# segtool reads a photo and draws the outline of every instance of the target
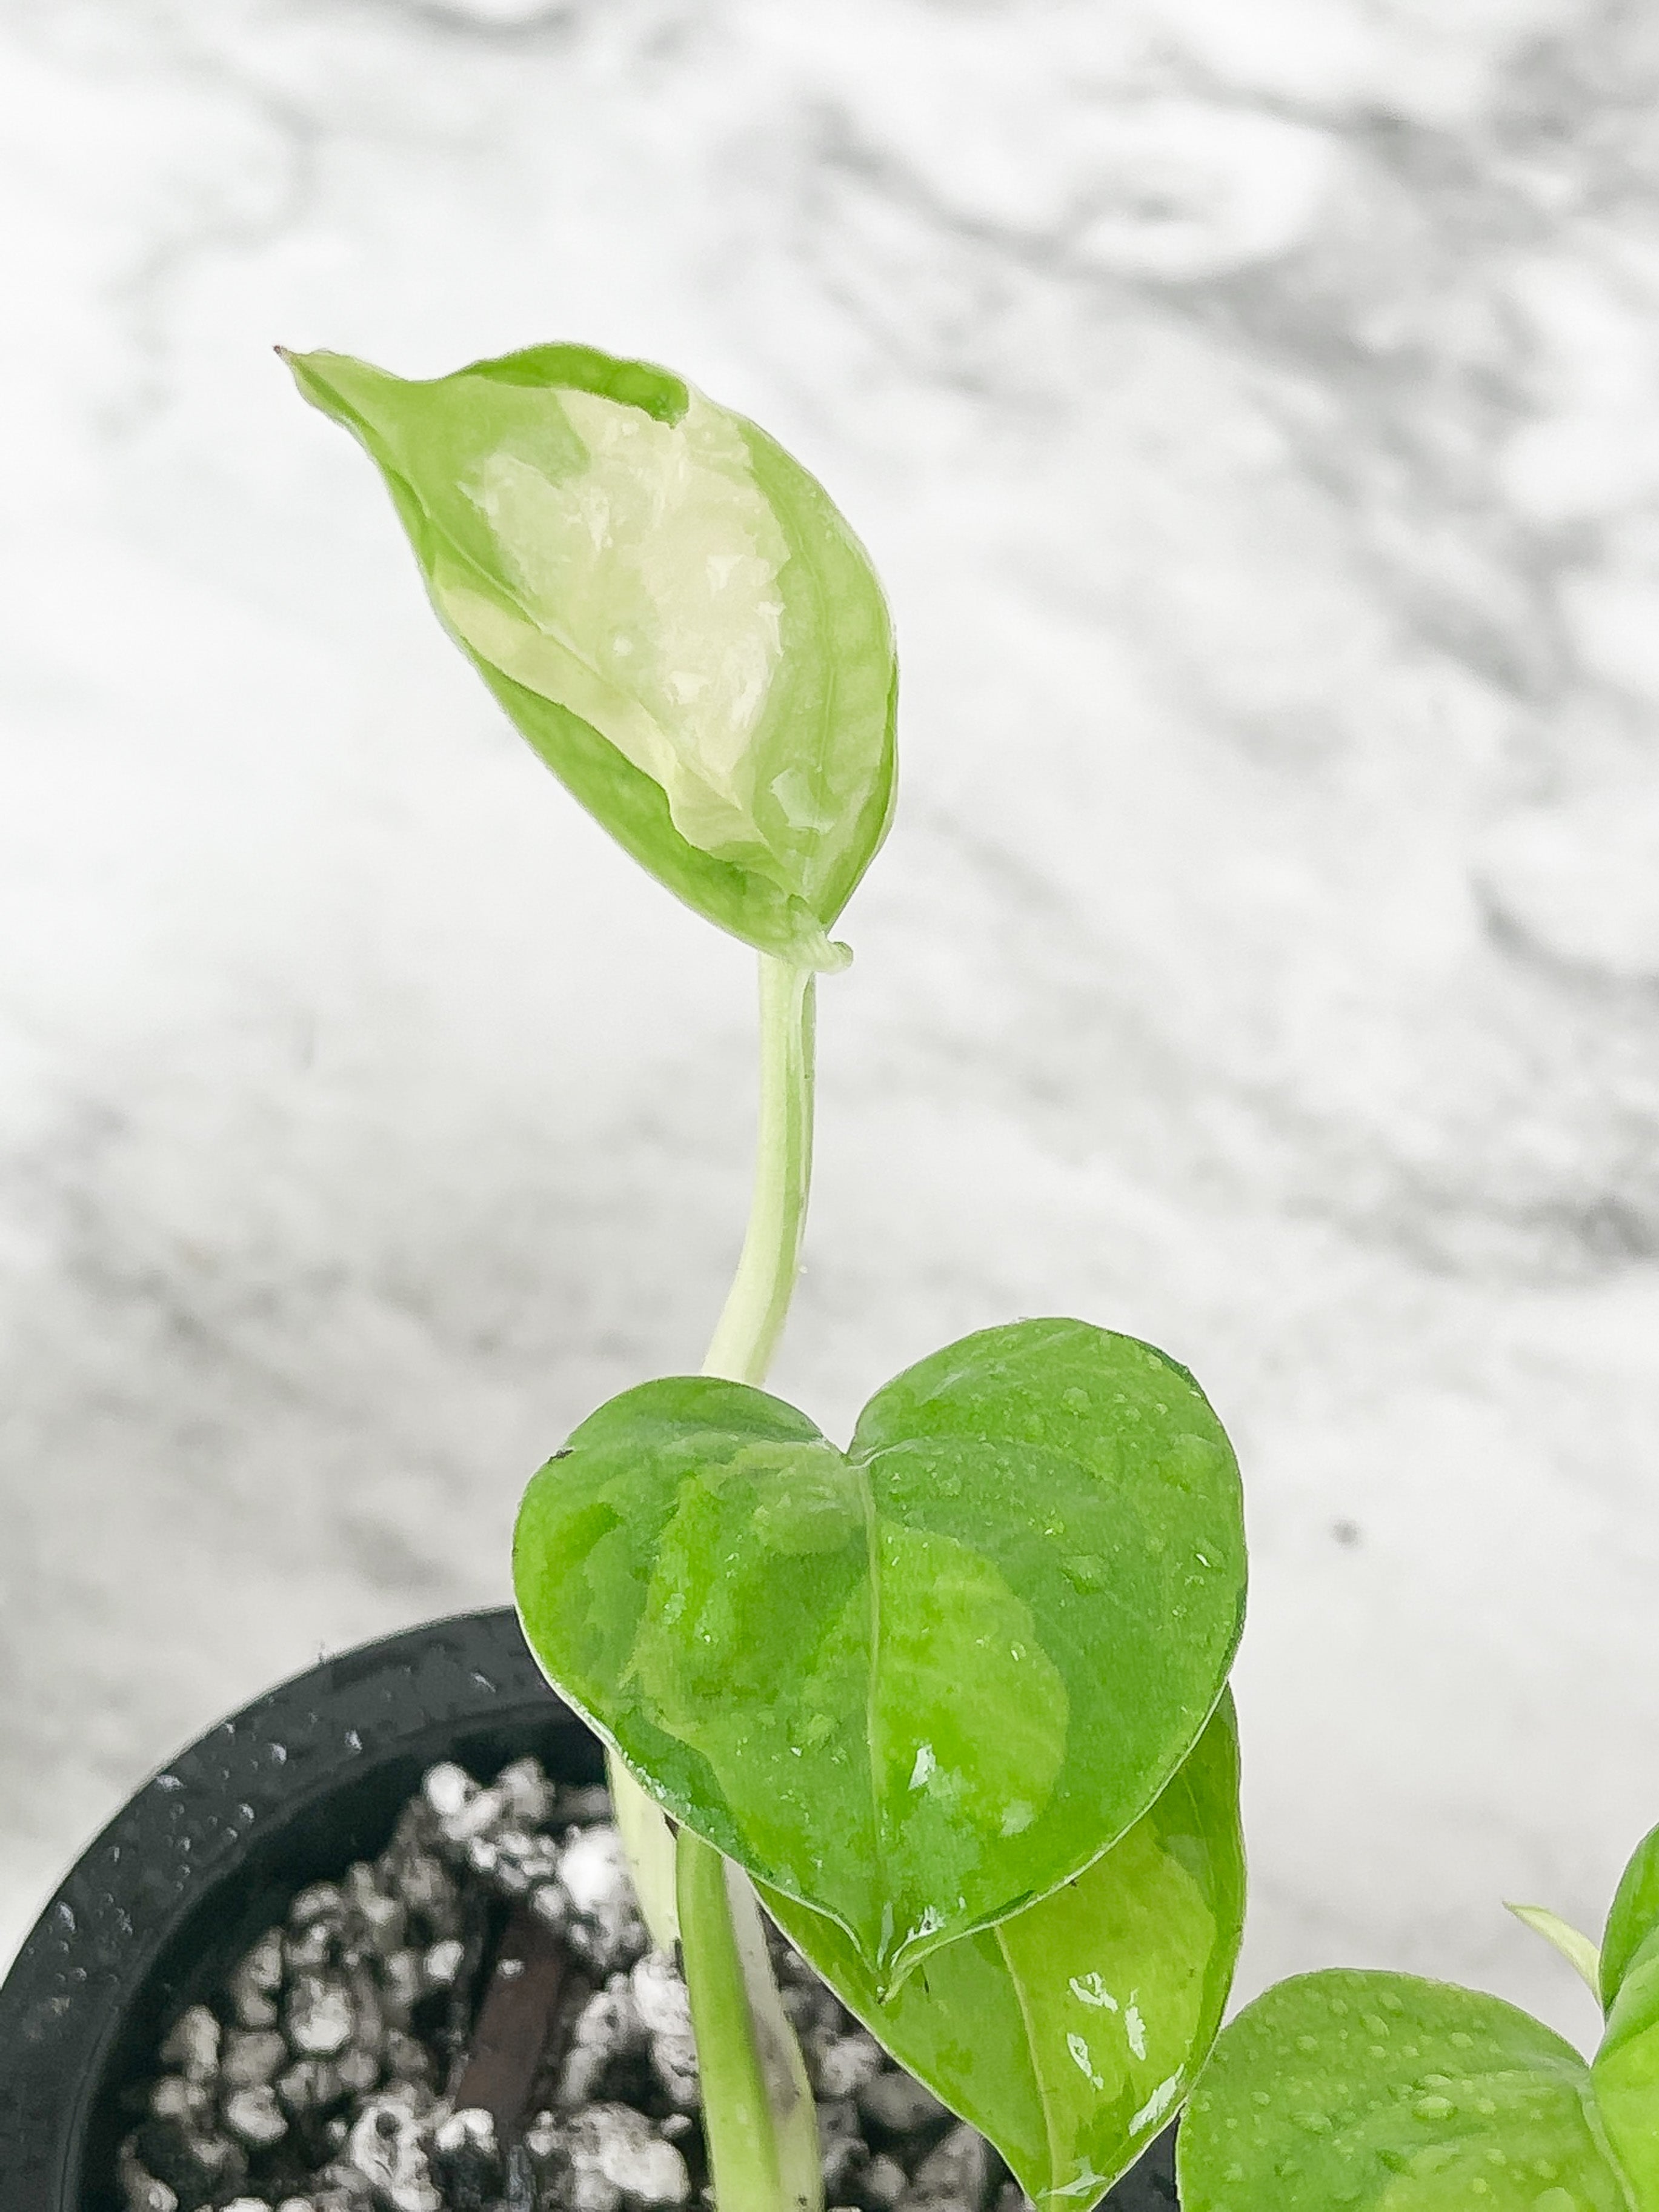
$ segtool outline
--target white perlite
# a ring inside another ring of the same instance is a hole
[[[642,2047],[647,2038],[636,2004],[626,1984],[617,1976],[617,1986],[598,1991],[585,2002],[574,2024],[571,2043],[561,2070],[558,2092],[559,2103],[568,2110],[585,2105],[596,2094],[611,2063]]]
[[[633,2000],[648,2039],[651,2065],[670,2103],[678,2111],[693,2112],[700,2103],[700,2076],[687,1988],[669,1953],[653,1950],[635,1962],[629,1981]]]
[[[629,1966],[647,1948],[647,1941],[637,1910],[620,1839],[613,1824],[603,1822],[574,1832],[559,1854],[556,1869],[558,1886],[569,1900],[572,1916],[568,1932],[572,1947],[600,1975]]]
[[[183,2013],[160,2047],[158,2055],[164,2064],[193,2082],[210,2081],[220,2063],[221,2023],[212,2011],[204,2005],[193,2005]]]
[[[669,1953],[654,1949],[635,1962],[629,1977],[629,1987],[641,2022],[651,2035],[658,2037],[688,2037],[692,2033],[689,1991]]]
[[[681,2206],[690,2195],[690,2174],[680,2152],[655,2131],[645,2118],[629,2106],[609,2103],[592,2106],[565,2120],[557,2130],[556,2147],[568,2166],[571,2212],[617,2212],[624,2203],[637,2206]]]
[[[223,2103],[223,2121],[231,2132],[250,2146],[264,2148],[281,2140],[286,2135],[289,2124],[278,2104],[275,2090],[268,2084],[236,2089]]]
[[[527,2179],[537,2212],[663,2212],[690,2203],[692,2170],[701,2172],[698,2081],[688,1993],[672,1954],[648,1949],[601,1790],[553,1789],[533,1761],[520,1761],[484,1790],[455,1768],[440,1767],[404,1812],[383,1855],[300,1893],[284,1922],[247,1952],[226,1981],[222,2016],[202,2006],[181,2014],[164,2041],[168,2068],[149,2084],[149,2120],[122,2146],[119,2179],[127,2212],[177,2212],[233,2197],[260,2212],[438,2212],[518,2199]],[[828,2203],[854,2212],[984,2212],[991,2189],[988,2156],[927,2092],[903,2076],[793,1948],[775,1947],[784,2006],[799,2029],[817,2093]],[[538,2108],[519,2143],[500,2141],[487,2110],[453,2107],[437,2093],[456,2060],[453,2029],[428,2049],[422,2038],[483,1966],[479,1916],[510,1890],[502,1869],[557,1868],[538,1893],[554,1899],[574,1972],[596,1984],[558,2030],[568,2039],[550,2111]],[[276,2203],[269,2167],[294,2175],[295,2155],[320,2161],[309,2181]],[[441,1832],[441,1807],[466,1827],[483,1801],[490,1822],[459,1842]],[[993,2212],[1029,2212],[1004,2188]],[[474,1869],[482,1850],[494,1863],[482,1883]],[[436,1998],[416,2032],[416,2006]],[[170,2180],[147,2171],[152,2153]]]
[[[343,2051],[352,2038],[354,2018],[350,1991],[339,1982],[317,1974],[297,1977],[290,1992],[287,2008],[288,2038],[297,2053],[330,2057]]]
[[[424,1797],[441,1823],[452,1822],[480,1792],[480,1785],[461,1766],[447,1761],[435,1765],[426,1771],[422,1786]]]
[[[975,2208],[982,2203],[990,2181],[990,2154],[985,2140],[971,2127],[960,2123],[952,2128],[919,2165],[910,2185],[899,2202],[903,2212],[950,2212],[950,2208]]]
[[[817,2053],[814,2087],[819,2095],[834,2100],[853,2095],[878,2075],[888,2062],[880,2046],[866,2032],[859,2031],[824,2042]]]
[[[128,2212],[179,2212],[179,2200],[175,2191],[143,2170],[130,2142],[122,2144],[118,2158],[118,2179]]]
[[[348,2133],[345,2160],[377,2191],[392,2212],[443,2212],[442,2198],[430,2179],[420,2131],[421,2108],[427,2100],[407,2090],[394,2089],[367,2104]]]
[[[279,2015],[275,1996],[281,1989],[284,1974],[281,1931],[272,1928],[249,1950],[231,1977],[228,1989],[237,2024],[247,2029],[268,2029],[276,2026]]]
[[[559,1856],[558,1877],[575,1911],[595,1918],[631,1910],[632,1898],[625,1857],[615,1827],[603,1823],[574,1833]]]
[[[544,1828],[553,1817],[556,1792],[539,1761],[533,1758],[526,1758],[510,1764],[497,1776],[494,1786],[501,1799],[509,1820],[515,1825],[531,1831]]]
[[[252,2087],[272,2081],[285,2066],[289,2054],[286,2039],[276,2029],[230,2031],[223,2039],[220,2075],[225,2083],[233,2087]]]

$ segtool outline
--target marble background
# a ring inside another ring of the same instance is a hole
[[[896,604],[906,664],[904,799],[892,841],[847,918],[858,964],[823,992],[821,1168],[808,1271],[775,1382],[834,1428],[896,1367],[957,1333],[1024,1312],[1073,1311],[1163,1342],[1205,1380],[1246,1462],[1255,1571],[1241,1691],[1255,1892],[1243,1989],[1313,1963],[1390,1963],[1472,1978],[1585,2033],[1589,2000],[1498,1900],[1543,1899],[1595,1929],[1624,1852],[1659,1814],[1659,15],[1619,0],[0,0],[5,642],[0,761],[0,1949],[19,1936],[70,1856],[154,1762],[271,1679],[391,1626],[503,1596],[508,1523],[522,1480],[577,1417],[631,1380],[696,1364],[736,1249],[747,1191],[752,1011],[749,959],[634,874],[507,729],[429,617],[378,484],[339,433],[297,404],[270,346],[331,344],[419,374],[552,335],[659,357],[762,419],[823,476],[874,550]]]

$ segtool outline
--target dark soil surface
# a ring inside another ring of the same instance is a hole
[[[380,1856],[303,1891],[241,1960],[214,2001],[182,2014],[157,2050],[153,2074],[131,2090],[119,2174],[129,2212],[667,2212],[709,2202],[696,2067],[684,1987],[672,1958],[651,1949],[635,1907],[605,1790],[556,1786],[534,1759],[523,1759],[484,1787],[454,1765],[432,1768]],[[854,2212],[1030,2212],[997,2154],[883,2052],[791,1948],[775,1936],[774,1961],[817,2096],[828,2206]],[[1176,2203],[1167,2138],[1108,2199],[1114,2212],[1164,2212]]]

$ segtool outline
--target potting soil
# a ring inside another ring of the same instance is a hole
[[[240,1960],[211,2003],[191,2006],[169,2028],[149,2077],[131,2089],[118,2174],[127,2212],[665,2212],[713,2203],[686,1991],[672,1956],[652,1948],[636,1909],[605,1790],[555,1785],[534,1759],[520,1760],[485,1787],[454,1764],[431,1768],[380,1856],[305,1890]],[[1030,2212],[998,2154],[886,2055],[775,1930],[773,1962],[817,2100],[827,2206],[853,2212]],[[1146,2162],[1111,2195],[1115,2212],[1159,2212],[1176,2203],[1166,2158]]]

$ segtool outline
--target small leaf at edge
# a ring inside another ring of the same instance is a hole
[[[1548,1908],[1506,1901],[1504,1910],[1548,1942],[1570,1965],[1595,1995],[1600,1994],[1600,1958],[1597,1947],[1586,1936]]]

